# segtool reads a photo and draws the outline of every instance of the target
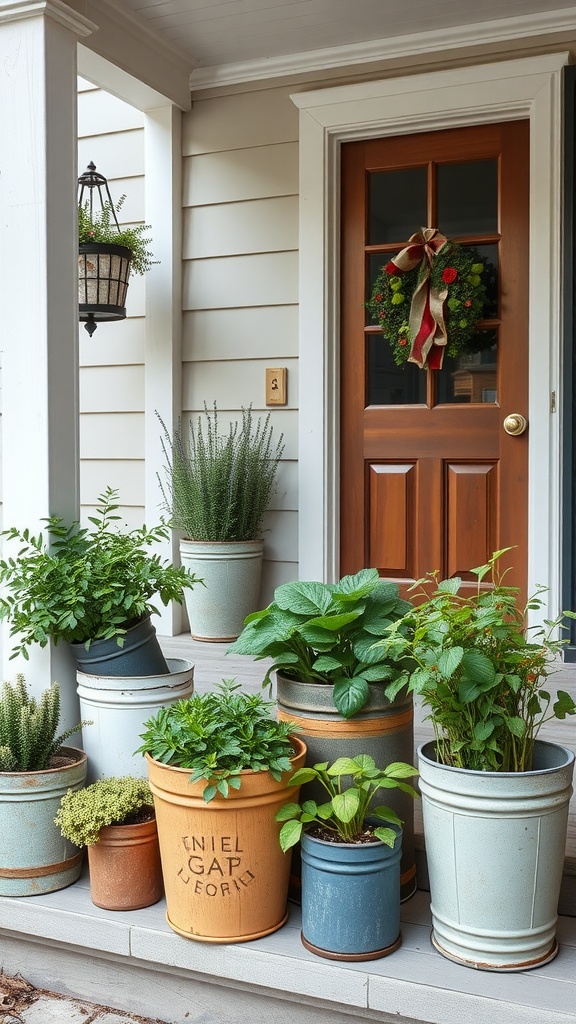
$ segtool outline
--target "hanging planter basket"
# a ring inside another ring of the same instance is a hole
[[[107,243],[95,243],[79,244],[79,257],[78,262],[79,274],[78,293],[80,322],[86,323],[88,331],[91,335],[96,328],[96,322],[118,321],[126,317],[126,295],[128,287],[131,261],[131,250],[124,246]]]

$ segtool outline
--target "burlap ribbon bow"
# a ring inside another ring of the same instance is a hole
[[[444,350],[447,343],[447,330],[443,313],[444,302],[447,296],[447,288],[437,289],[430,284],[430,277],[433,261],[436,255],[448,241],[436,228],[426,227],[412,235],[408,244],[391,262],[400,272],[407,272],[420,264],[416,288],[412,297],[409,318],[410,337],[412,338],[412,345],[408,361],[415,362],[420,368],[441,369],[443,360]]]

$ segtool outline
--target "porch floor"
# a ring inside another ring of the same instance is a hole
[[[561,916],[558,925],[560,952],[554,961],[533,971],[501,975],[462,968],[442,958],[430,944],[429,894],[421,889],[402,908],[402,947],[388,958],[367,963],[336,963],[311,955],[300,942],[300,908],[291,905],[288,924],[274,934],[247,944],[215,945],[188,940],[174,933],[166,923],[164,902],[140,911],[116,914],[96,908],[90,901],[87,873],[75,885],[49,895],[25,898],[0,898],[1,966],[8,975],[19,972],[34,985],[177,1024],[253,1024],[258,1015],[274,1024],[351,1024],[359,1020],[369,1021],[444,1024],[465,1020],[473,1024],[573,1024],[576,1004],[576,916]],[[237,677],[248,689],[259,690],[263,665],[225,655],[226,645],[199,644],[183,636],[161,640],[167,656],[187,657],[195,663],[195,689],[209,689],[222,678]],[[576,724],[565,721],[546,733],[569,747],[576,742]],[[568,665],[554,683],[576,691],[576,669]],[[576,853],[572,813],[568,866]],[[416,742],[428,735],[426,724],[418,720]]]

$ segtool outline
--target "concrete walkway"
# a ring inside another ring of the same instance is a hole
[[[159,1018],[148,1018],[116,1010],[111,1007],[70,998],[35,988],[20,977],[9,977],[0,973],[0,1024],[167,1024]]]

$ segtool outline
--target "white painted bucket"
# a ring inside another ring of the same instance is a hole
[[[77,679],[82,720],[90,720],[93,724],[84,727],[82,731],[83,748],[88,756],[88,780],[127,775],[147,778],[147,768],[144,755],[134,753],[142,742],[141,737],[146,721],[161,708],[192,694],[194,667],[192,662],[182,659],[167,659],[169,673],[155,676],[99,676],[78,671]]]
[[[180,542],[181,563],[205,582],[185,591],[185,601],[191,635],[194,639],[213,642],[225,642],[235,640],[242,630],[246,616],[259,608],[259,597],[261,570],[264,544],[263,540],[209,542],[184,540]]]
[[[551,960],[557,953],[556,931],[557,909],[564,860],[568,812],[575,755],[563,747],[544,741],[536,741],[533,771],[517,773],[480,772],[448,767],[436,762],[433,741],[420,746],[418,753],[425,841],[430,881],[433,930],[432,940],[437,949],[448,958],[477,969],[511,971],[531,969]]]

